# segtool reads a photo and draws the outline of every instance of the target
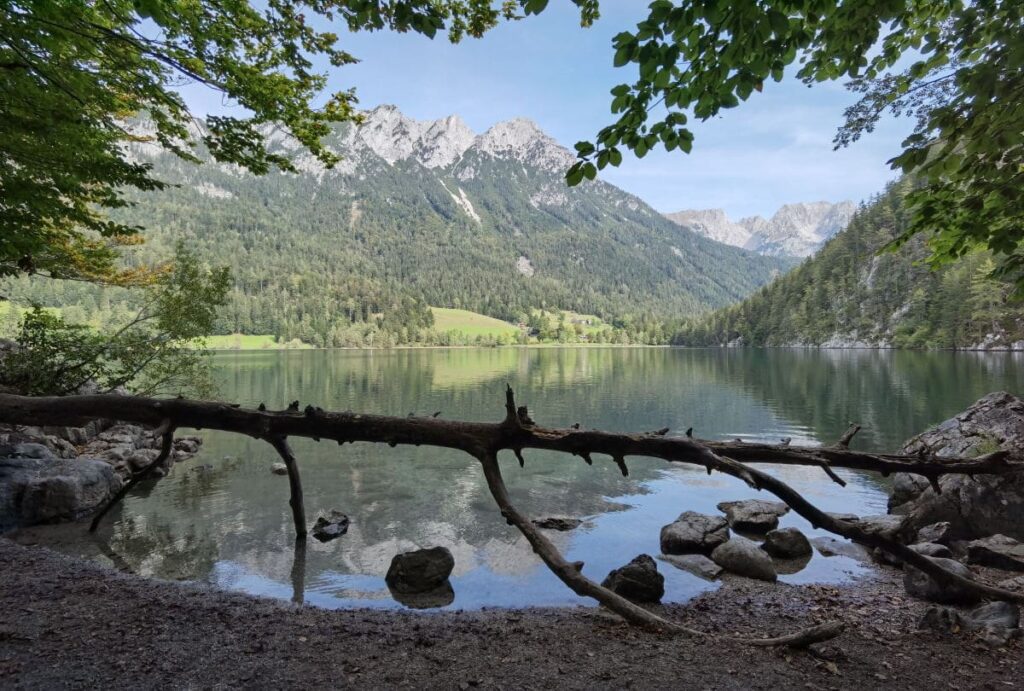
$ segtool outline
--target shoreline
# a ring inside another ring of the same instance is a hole
[[[205,348],[208,353],[227,353],[336,351],[351,352],[380,352],[418,350],[448,350],[563,349],[577,348],[594,349],[658,349],[735,351],[744,350],[848,351],[904,352],[909,353],[972,353],[1003,354],[1024,353],[1024,349],[996,348],[901,348],[890,346],[833,346],[793,345],[731,346],[725,345],[697,346],[662,344],[535,343],[531,344],[485,345],[400,345],[388,347],[320,347],[310,346],[298,348],[277,347],[273,348]]]
[[[8,688],[94,687],[113,688],[165,687],[330,688],[426,687],[435,688],[872,688],[880,686],[931,689],[961,685],[993,688],[1014,683],[1024,670],[1020,641],[1011,643],[1009,651],[986,649],[968,635],[944,636],[915,628],[927,604],[905,596],[897,570],[880,568],[871,575],[844,586],[767,584],[740,578],[724,578],[721,587],[680,605],[656,606],[664,614],[710,634],[749,637],[776,635],[837,618],[847,625],[846,633],[809,651],[758,648],[723,638],[666,637],[632,628],[597,608],[511,609],[425,613],[365,610],[325,610],[217,590],[196,584],[150,580],[0,537],[0,684]]]

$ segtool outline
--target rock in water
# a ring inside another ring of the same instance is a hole
[[[538,527],[544,529],[562,531],[567,531],[572,530],[578,527],[582,524],[582,520],[577,518],[567,517],[553,516],[533,520],[532,522]]]
[[[765,533],[778,527],[779,518],[790,510],[785,503],[753,499],[718,503],[717,508],[725,514],[729,525],[734,531],[754,533]]]
[[[756,579],[774,582],[778,577],[772,560],[760,547],[757,543],[741,537],[735,536],[727,542],[715,548],[711,555],[711,560],[731,573]]]
[[[942,584],[923,572],[907,564],[904,568],[904,586],[907,592],[912,596],[938,603],[951,604],[973,604],[978,602],[980,598],[976,593],[967,590],[957,585]],[[974,580],[973,573],[966,566],[952,559],[928,557],[933,561],[954,573],[970,580]]]
[[[951,539],[972,539],[998,534],[1024,540],[1024,473],[994,476],[977,475],[973,478],[966,475],[948,475],[938,480],[943,493],[937,495],[926,480],[917,476],[902,474],[894,475],[895,488],[889,503],[891,512],[906,515],[913,527],[919,529],[938,522],[949,522]],[[1024,401],[1006,392],[997,392],[986,395],[963,412],[908,441],[903,449],[904,453],[934,455],[940,463],[943,458],[959,456],[974,457],[1002,449],[1018,455],[1024,454]]]
[[[997,534],[989,537],[971,541],[968,545],[967,560],[970,563],[993,567],[999,569],[1011,571],[1024,571],[1024,545],[1018,541],[1005,535]]]
[[[398,554],[393,558],[385,578],[387,585],[394,591],[405,594],[426,593],[442,586],[448,579],[454,567],[454,557],[446,547],[435,547]]]
[[[95,511],[121,488],[122,482],[112,466],[100,460],[84,458],[70,459],[0,458],[0,530],[42,523],[77,520]]]
[[[326,542],[341,536],[347,532],[350,521],[347,515],[335,510],[331,510],[326,516],[319,515],[312,530],[313,536],[321,542]]]
[[[675,522],[662,527],[660,537],[661,551],[666,554],[710,554],[715,548],[729,539],[728,523],[724,517],[707,515],[691,511],[687,511],[680,515]]]
[[[828,536],[820,536],[809,540],[822,556],[829,557],[841,556],[850,558],[861,562],[865,562],[869,561],[869,555],[867,550],[863,546],[849,541]]]
[[[785,559],[792,559],[807,556],[813,552],[809,541],[803,533],[796,528],[790,527],[769,531],[765,537],[765,541],[761,546],[763,550],[773,557]]]
[[[683,555],[662,555],[661,560],[706,580],[712,580],[718,577],[724,570],[708,557],[702,554],[685,554]]]
[[[643,603],[659,602],[664,594],[664,576],[658,572],[657,565],[653,558],[646,554],[640,554],[625,566],[612,570],[601,585],[607,588],[623,597],[634,602]]]
[[[271,473],[277,475],[288,475],[287,465],[283,463],[274,463],[271,467]]]

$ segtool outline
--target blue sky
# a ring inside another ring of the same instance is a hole
[[[609,88],[634,78],[635,65],[615,70],[612,65],[611,37],[644,16],[646,3],[635,0],[605,1],[601,20],[588,30],[580,29],[576,11],[568,2],[554,2],[542,15],[500,26],[480,40],[467,40],[453,47],[442,36],[432,41],[416,34],[366,33],[343,36],[343,47],[363,61],[331,72],[330,89],[355,87],[363,109],[389,103],[416,119],[434,119],[457,113],[478,133],[502,120],[523,116],[531,119],[568,148],[579,139],[592,139],[598,130],[611,122]],[[833,153],[831,142],[845,107],[856,99],[838,83],[807,86],[789,78],[780,83],[766,83],[764,92],[709,122],[696,124],[693,154],[653,152],[640,161],[627,155],[621,168],[604,170],[602,177],[645,200],[660,211],[673,211],[685,208],[724,208],[734,218],[755,214],[770,215],[784,202],[862,200],[880,191],[895,175],[884,162],[896,154],[911,122],[887,120],[853,147]],[[225,110],[219,99],[190,88],[185,94],[199,113]]]

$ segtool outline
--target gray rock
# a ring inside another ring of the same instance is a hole
[[[46,446],[40,443],[26,442],[18,443],[14,448],[14,453],[17,457],[37,459],[52,459],[55,457],[52,451]]]
[[[919,529],[916,538],[918,542],[927,543],[936,543],[948,546],[953,541],[954,537],[951,524],[947,521],[942,521],[925,526]]]
[[[967,562],[992,567],[999,569],[1013,571],[1024,571],[1024,545],[1018,541],[1005,535],[999,534],[971,541],[967,547]]]
[[[826,514],[834,519],[849,522],[857,522],[861,519],[857,514],[836,512],[826,512]]]
[[[0,530],[41,523],[78,520],[97,509],[119,490],[122,483],[113,468],[106,463],[95,459],[80,458],[68,460],[56,459],[0,458]]]
[[[682,555],[662,555],[660,559],[678,568],[686,571],[706,580],[713,580],[721,574],[723,569],[708,557],[702,554],[684,554]]]
[[[584,522],[580,519],[570,517],[552,516],[533,520],[534,525],[540,528],[549,530],[564,531],[572,530],[580,526]]]
[[[949,475],[938,480],[943,493],[937,495],[927,482],[900,474],[893,476],[896,490],[890,499],[890,511],[908,516],[909,524],[918,529],[939,522],[950,522],[949,539],[974,539],[998,533],[1024,541],[1024,473],[994,476]],[[908,441],[902,451],[909,454],[926,453],[939,459],[961,456],[975,457],[1001,449],[1024,456],[1024,401],[1006,392],[996,392],[984,396],[963,412]]]
[[[789,508],[785,503],[753,499],[719,503],[716,508],[725,513],[729,525],[734,531],[754,533],[765,533],[778,527],[779,518],[788,512]]]
[[[947,559],[953,559],[952,551],[945,545],[929,542],[923,542],[908,546],[912,550],[927,557],[937,557]]]
[[[907,536],[907,532],[904,527],[907,521],[905,517],[897,515],[881,514],[861,517],[858,522],[858,526],[867,533],[871,535],[877,535],[903,543]]]
[[[271,465],[271,473],[277,475],[288,475],[287,465],[281,462],[278,462]]]
[[[727,542],[715,548],[711,555],[712,560],[727,571],[739,575],[766,581],[774,581],[778,578],[772,559],[762,550],[758,544],[745,538],[735,536]]]
[[[829,557],[842,556],[854,559],[861,562],[867,562],[871,560],[868,552],[863,546],[844,540],[828,536],[820,536],[811,539],[810,542],[822,556]]]
[[[602,583],[602,586],[608,588],[623,597],[634,602],[643,603],[659,602],[664,594],[664,576],[658,572],[657,565],[653,558],[646,554],[641,554],[622,567],[612,570]]]
[[[975,632],[990,647],[1000,647],[1006,645],[1011,639],[1020,635],[1020,615],[1018,606],[1009,602],[997,601],[980,605],[964,613],[953,608],[932,606],[927,609],[918,625],[919,629],[929,629],[942,633],[957,633],[961,631]]]
[[[435,547],[395,555],[384,579],[392,591],[405,594],[429,592],[441,587],[448,579],[454,567],[454,559],[450,551],[444,547]]]
[[[904,586],[907,592],[912,596],[934,602],[948,604],[973,604],[979,601],[978,595],[957,585],[946,584],[940,583],[927,574],[909,565],[904,565]],[[929,558],[955,574],[974,580],[973,573],[964,565],[954,560],[942,558]]]
[[[343,535],[347,532],[350,522],[348,516],[336,510],[330,510],[326,516],[321,514],[316,520],[312,530],[313,536],[321,542],[327,542]]]
[[[727,520],[720,516],[714,516],[688,511],[680,515],[674,522],[663,527],[660,534],[661,551],[666,554],[688,554],[692,553],[709,554],[717,547],[729,539],[729,532]]]
[[[771,556],[783,559],[793,559],[807,556],[812,554],[811,544],[804,534],[796,528],[790,527],[769,531],[766,536],[761,548]]]

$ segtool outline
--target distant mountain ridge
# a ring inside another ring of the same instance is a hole
[[[1024,350],[1024,306],[1010,299],[1011,286],[991,276],[994,263],[986,252],[969,253],[956,262],[932,271],[925,261],[930,252],[922,237],[915,237],[895,252],[882,252],[908,226],[912,212],[905,199],[913,183],[902,179],[861,209],[820,251],[791,271],[739,303],[696,319],[674,337],[677,345],[708,345],[931,348]]]
[[[135,206],[118,212],[120,218],[147,227],[147,244],[133,252],[141,261],[165,257],[175,241],[183,240],[211,263],[230,265],[236,282],[220,329],[225,333],[273,334],[323,345],[348,344],[351,330],[387,329],[397,343],[412,341],[425,326],[410,322],[414,313],[426,320],[426,306],[462,308],[515,323],[535,309],[562,309],[597,315],[654,343],[668,340],[655,324],[679,319],[739,300],[792,266],[790,262],[723,245],[670,222],[640,199],[602,180],[567,188],[563,174],[576,157],[527,118],[502,122],[477,135],[456,115],[428,122],[409,118],[392,105],[366,111],[364,125],[338,125],[323,142],[343,159],[329,170],[278,127],[267,125],[262,132],[271,151],[289,156],[298,172],[253,176],[238,167],[210,162],[197,167],[143,140],[129,145],[130,154],[174,186],[158,193],[133,195]],[[32,284],[19,294],[49,304],[76,301],[67,291],[60,299],[48,286]],[[97,302],[97,296],[81,296],[83,305]]]
[[[672,221],[716,241],[750,250],[763,255],[781,257],[806,257],[817,251],[824,243],[847,225],[856,210],[856,205],[849,201],[834,203],[821,201],[785,204],[769,220],[759,216],[746,217],[734,222],[729,219],[725,211],[720,209],[686,210],[664,215]]]

